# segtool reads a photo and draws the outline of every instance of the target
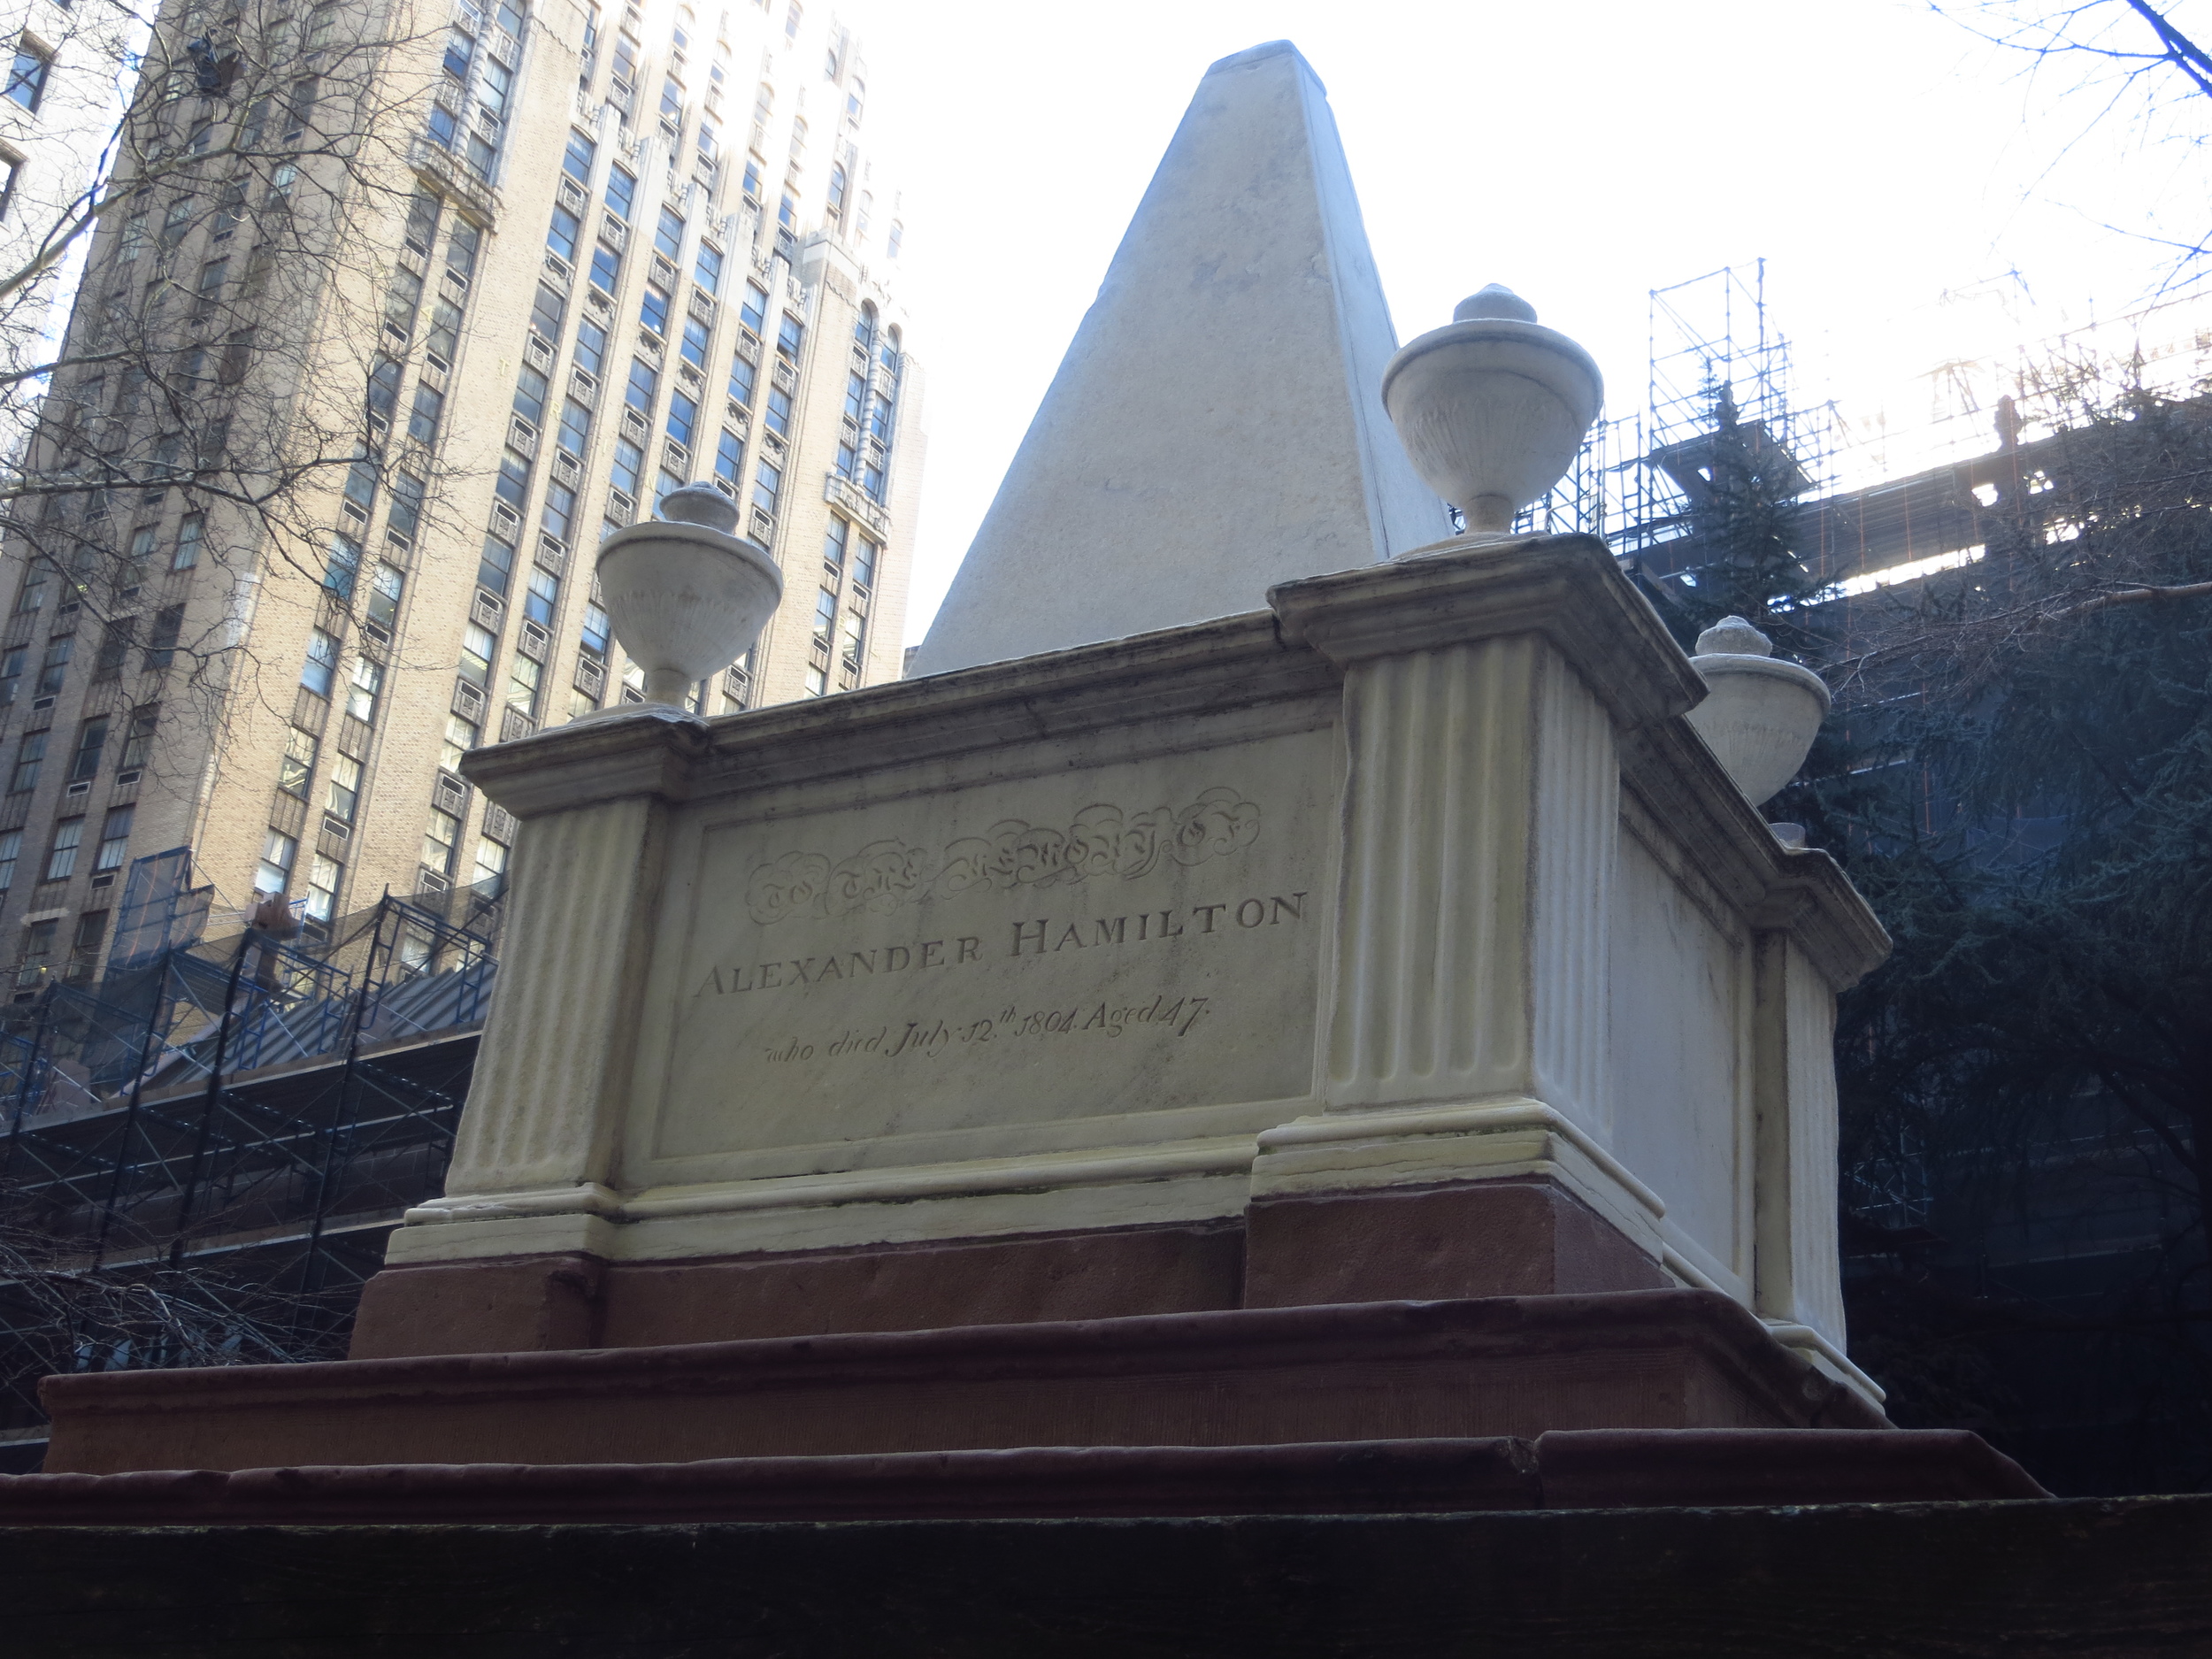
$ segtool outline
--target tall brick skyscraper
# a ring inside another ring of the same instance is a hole
[[[200,67],[146,107],[144,142],[127,147],[71,327],[76,366],[57,376],[31,468],[55,484],[13,530],[0,596],[0,880],[19,997],[54,974],[90,975],[105,955],[133,860],[183,846],[219,918],[281,893],[310,928],[381,895],[498,880],[513,826],[459,780],[458,756],[618,699],[634,680],[593,596],[593,550],[677,481],[713,478],[786,571],[786,602],[749,659],[694,696],[710,716],[896,678],[920,461],[922,381],[894,288],[902,235],[898,197],[868,155],[866,73],[856,42],[820,0],[603,6],[555,0],[396,9],[338,0],[303,12],[271,0],[257,16],[165,5],[155,58]]]

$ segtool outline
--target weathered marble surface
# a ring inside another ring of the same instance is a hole
[[[1386,559],[1448,534],[1447,511],[1415,472],[1382,409],[1380,380],[1397,342],[1322,83],[1286,41],[1225,58],[1205,75],[915,659],[912,673],[927,675],[1248,611],[1271,584]]]
[[[470,775],[524,821],[512,933],[526,959],[502,979],[446,1198],[412,1211],[388,1251],[394,1266],[527,1256],[660,1262],[1222,1222],[1276,1204],[1510,1180],[1546,1182],[1606,1224],[1671,1282],[1723,1291],[1832,1374],[1878,1397],[1845,1359],[1834,1241],[1833,997],[1886,949],[1881,930],[1827,855],[1781,846],[1683,716],[1702,687],[1645,603],[1592,537],[1445,543],[1417,558],[1280,586],[1265,612],[710,722],[646,715],[592,722],[472,755]]]
[[[654,989],[674,1004],[666,1064],[635,1108],[653,1126],[626,1166],[646,1181],[680,1177],[682,1162],[725,1152],[1304,1095],[1310,1091],[1311,1032],[1329,905],[1337,768],[1330,733],[1315,732],[803,818],[728,822],[702,812],[677,831],[664,916],[676,964]]]

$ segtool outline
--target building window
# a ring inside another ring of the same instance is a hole
[[[810,664],[804,675],[804,688],[806,695],[819,696],[826,695],[827,688],[827,680],[826,670]]]
[[[563,163],[563,170],[579,183],[588,186],[595,152],[595,142],[582,133],[571,130]]]
[[[311,733],[294,727],[288,731],[285,752],[280,764],[280,789],[303,800],[309,798],[312,774],[319,750],[319,739]]]
[[[73,636],[50,641],[42,658],[42,670],[36,687],[39,696],[57,695],[63,686],[73,648]]]
[[[769,389],[764,420],[769,430],[780,436],[788,436],[793,404],[792,397],[780,386],[772,385]]]
[[[134,806],[127,804],[109,809],[105,816],[96,856],[95,873],[104,872],[121,867],[125,863],[134,816]]]
[[[427,384],[418,384],[407,427],[409,437],[427,446],[434,442],[442,408],[443,394]]]
[[[603,242],[595,243],[589,274],[589,281],[611,298],[618,286],[620,260],[619,255]]]
[[[40,774],[50,733],[43,732],[27,734],[23,738],[11,777],[9,794],[25,794],[35,787]]]
[[[687,317],[683,326],[680,351],[683,359],[695,368],[703,370],[707,363],[710,331],[706,322],[696,317]]]
[[[535,717],[542,673],[541,665],[531,658],[518,653],[511,660],[510,679],[506,697],[507,703]]]
[[[619,439],[616,443],[610,472],[611,481],[615,488],[634,498],[639,492],[644,452],[637,443],[626,439]]]
[[[740,319],[757,334],[763,332],[769,296],[766,289],[758,284],[748,281],[741,304]]]
[[[0,833],[0,893],[4,893],[12,887],[15,869],[20,856],[23,832],[20,828]]]
[[[610,169],[604,197],[606,205],[626,221],[630,218],[635,189],[635,178],[619,166]]]
[[[902,223],[894,219],[888,230],[886,249],[887,257],[895,260],[899,257],[902,241]]]
[[[342,599],[349,599],[353,595],[363,551],[360,544],[343,533],[333,530],[329,535],[326,565],[323,586]]]
[[[95,682],[111,681],[119,678],[134,639],[137,619],[134,616],[112,620],[105,626],[96,658],[94,676]]]
[[[512,71],[495,59],[485,64],[479,84],[478,94],[480,104],[495,115],[503,116],[507,113],[514,79]]]
[[[329,687],[338,673],[338,641],[319,628],[307,634],[307,664],[298,672],[298,682],[319,697],[329,697]]]
[[[718,295],[719,284],[723,265],[723,256],[720,250],[703,242],[697,250],[695,265],[695,279],[700,287],[710,295]]]
[[[21,679],[27,663],[28,647],[16,646],[0,654],[0,709],[12,708],[17,700]]]
[[[741,404],[751,404],[757,386],[757,368],[742,356],[736,356],[733,358],[727,394]]]
[[[518,512],[524,508],[529,488],[530,464],[527,458],[512,449],[503,450],[495,487],[497,496]]]
[[[553,211],[547,236],[547,247],[565,260],[572,263],[576,257],[580,234],[581,224],[576,215],[557,205]]]
[[[641,360],[634,358],[626,392],[626,401],[630,406],[649,416],[657,393],[658,373]]]
[[[742,444],[735,435],[726,429],[720,433],[714,467],[716,476],[727,482],[734,492],[741,477]]]
[[[50,60],[47,55],[27,40],[19,42],[15,53],[10,76],[4,95],[27,110],[37,111],[50,72]]]
[[[521,416],[534,427],[541,426],[549,388],[547,376],[526,364],[519,372],[512,403],[513,411]]]
[[[351,824],[357,806],[362,773],[361,762],[340,753],[333,757],[326,797],[326,810],[344,823]]]
[[[685,220],[671,209],[664,207],[658,215],[654,242],[656,250],[673,263],[678,258],[685,229]]]
[[[450,877],[460,832],[460,821],[455,815],[433,808],[422,844],[420,863],[435,875]]]
[[[433,299],[429,330],[426,337],[426,353],[436,366],[448,367],[457,353],[458,333],[463,313],[454,303],[442,293]]]
[[[764,458],[758,463],[754,495],[755,503],[772,516],[777,511],[782,471]]]
[[[377,566],[367,597],[366,614],[370,622],[388,631],[395,628],[405,583],[404,572],[394,565],[380,562]]]
[[[459,670],[462,678],[480,687],[487,686],[492,661],[497,649],[495,638],[480,625],[471,623],[465,626]]]
[[[298,849],[297,840],[271,826],[265,832],[264,847],[255,876],[255,891],[270,895],[280,895],[285,893]]]
[[[564,400],[557,441],[557,448],[580,463],[587,453],[591,412],[588,407],[572,398]]]
[[[456,222],[449,236],[446,260],[447,271],[465,287],[472,274],[482,234],[478,228],[465,222]]]
[[[483,544],[477,580],[484,588],[503,597],[509,589],[512,563],[515,556],[514,549],[495,536],[488,535]]]
[[[504,889],[506,871],[509,860],[509,849],[502,843],[486,837],[480,839],[475,854],[474,882],[486,889],[488,896],[498,896]]]
[[[407,246],[419,256],[427,258],[433,244],[441,209],[440,197],[419,188],[411,198],[408,215],[403,231],[403,238]]]
[[[594,602],[587,604],[581,626],[581,644],[584,650],[603,661],[608,656],[611,629],[608,614],[599,603]]]
[[[373,723],[376,714],[383,675],[382,665],[365,657],[357,660],[346,701],[346,711],[350,717],[365,724]]]
[[[123,581],[127,591],[136,588],[142,584],[158,536],[157,526],[149,525],[141,527],[134,533],[127,557]]]
[[[62,820],[56,825],[43,879],[50,882],[65,879],[73,873],[83,833],[84,818],[81,816]]]
[[[579,321],[573,357],[575,365],[594,375],[602,373],[607,340],[606,330],[587,319]]]
[[[799,319],[787,312],[783,315],[777,342],[777,350],[780,356],[795,363],[801,355],[804,329],[803,326]]]
[[[101,716],[84,720],[81,728],[79,743],[73,757],[68,777],[70,782],[86,781],[96,776],[108,735],[110,722],[108,717]]]
[[[448,772],[459,776],[465,756],[480,742],[480,729],[478,725],[457,714],[449,712],[441,747],[441,764]]]
[[[645,288],[641,307],[641,323],[656,336],[665,334],[670,296],[657,286],[649,283]]]
[[[576,497],[575,491],[556,481],[549,482],[541,506],[541,521],[544,531],[565,541],[570,535]]]
[[[57,919],[46,919],[29,926],[25,929],[25,942],[23,955],[18,972],[17,983],[19,987],[29,987],[36,984],[47,972],[55,945],[58,924]]]
[[[841,218],[849,187],[846,171],[841,164],[833,164],[826,201],[826,211],[833,219]]]
[[[343,865],[338,862],[318,854],[311,860],[305,910],[310,918],[327,923],[334,915],[337,895],[342,881]]]
[[[146,704],[133,710],[119,764],[119,772],[130,773],[144,768],[150,757],[151,745],[157,725],[159,710],[157,704]]]
[[[861,665],[864,643],[864,619],[855,611],[848,611],[842,618],[840,629],[841,643],[841,657],[842,666],[847,671],[857,672]]]
[[[816,644],[826,645],[832,636],[837,611],[837,594],[826,588],[818,590],[818,603],[813,624],[813,640]]]
[[[823,555],[826,569],[834,576],[841,574],[846,557],[849,529],[846,520],[833,513],[827,518]]]
[[[688,448],[693,442],[698,410],[696,402],[682,392],[672,392],[666,423],[669,434]]]
[[[878,558],[881,549],[879,544],[864,536],[859,536],[855,539],[852,565],[852,578],[855,583],[863,588],[872,588],[874,580]]]
[[[344,496],[365,517],[373,510],[378,494],[379,474],[377,463],[372,459],[362,459],[350,464],[343,487]]]
[[[409,541],[418,534],[426,491],[426,480],[402,471],[394,476],[387,523],[388,532]]]
[[[199,562],[199,534],[206,521],[197,513],[187,513],[177,526],[177,550],[168,556],[168,568],[172,571],[188,571]]]
[[[558,605],[560,579],[552,572],[534,567],[529,579],[528,588],[524,600],[524,613],[526,619],[549,628],[552,626]]]
[[[449,29],[442,60],[443,70],[449,75],[465,85],[474,58],[476,42],[471,35],[457,27]]]

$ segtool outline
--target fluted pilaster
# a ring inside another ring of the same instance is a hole
[[[1365,1107],[1517,1095],[1535,1097],[1586,1123],[1600,1112],[1604,1070],[1606,922],[1617,810],[1617,764],[1606,712],[1542,636],[1523,634],[1364,659],[1347,670],[1346,699],[1351,769],[1335,996],[1327,1041],[1325,1091],[1331,1107]]]
[[[633,795],[526,820],[518,844],[509,922],[499,975],[448,1181],[449,1194],[494,1194],[604,1180],[621,1117],[645,955],[644,928],[659,887],[661,803]]]

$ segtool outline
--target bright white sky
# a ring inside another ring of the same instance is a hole
[[[909,641],[921,638],[1202,71],[1215,58],[1275,37],[1294,40],[1327,86],[1402,340],[1441,324],[1457,300],[1492,280],[1508,283],[1594,353],[1609,378],[1609,413],[1628,412],[1644,396],[1647,290],[1764,256],[1770,311],[1795,341],[1799,398],[1910,409],[1915,373],[2006,344],[1992,330],[2040,334],[2139,303],[2164,274],[2168,255],[2138,237],[2166,200],[2170,212],[2212,214],[2194,145],[2094,117],[2102,103],[2071,67],[2035,75],[1915,0],[1118,0],[1105,6],[1000,0],[838,0],[866,42],[874,149],[904,180],[910,342],[928,366],[928,452]],[[2014,297],[2007,311],[1942,303],[1993,283]],[[2182,0],[2176,15],[2203,39],[2212,0]],[[2196,100],[2174,119],[2212,131],[2212,100]]]

